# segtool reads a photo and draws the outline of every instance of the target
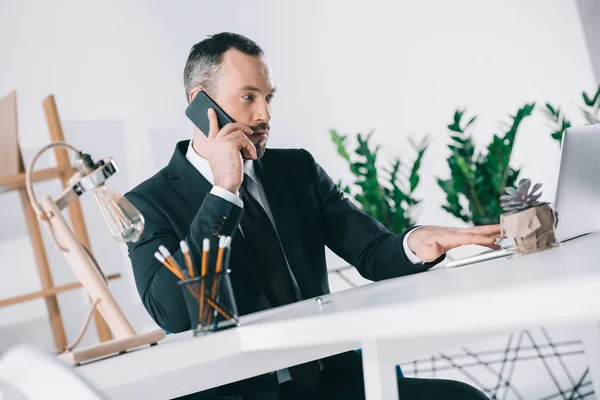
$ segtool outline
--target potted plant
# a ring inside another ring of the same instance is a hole
[[[564,114],[560,108],[547,103],[546,104],[546,108],[543,110],[547,118],[553,123],[554,127],[551,136],[560,143],[562,141],[562,137],[564,130],[572,126],[571,122]],[[595,94],[589,96],[586,92],[582,92],[582,96],[584,104],[580,109],[588,125],[600,124],[600,86]]]
[[[351,185],[344,185],[341,181],[337,184],[344,192],[351,196],[363,211],[383,224],[389,231],[398,233],[414,225],[415,221],[416,207],[421,201],[415,197],[415,191],[419,183],[419,171],[422,159],[428,146],[427,136],[418,143],[408,140],[417,156],[411,165],[405,165],[399,157],[395,158],[389,166],[381,168],[378,164],[379,146],[372,148],[370,142],[373,132],[371,132],[365,137],[359,133],[356,136],[357,145],[353,150],[349,150],[346,141],[348,136],[339,134],[336,130],[330,130],[332,140],[336,146],[338,154],[347,161],[350,169],[355,178]]]
[[[558,221],[557,214],[552,204],[538,201],[543,193],[537,193],[542,186],[539,182],[532,187],[530,179],[523,179],[519,182],[518,189],[508,187],[505,194],[500,199],[504,211],[500,219],[502,235],[513,238],[516,245],[516,251],[521,254],[531,253],[557,246],[558,242],[555,229]]]
[[[471,133],[466,133],[475,121],[476,117],[471,118],[468,122],[463,123],[464,110],[457,110],[454,115],[454,121],[447,127],[453,134],[451,143],[448,147],[452,153],[447,160],[450,171],[450,179],[438,179],[438,184],[445,191],[447,203],[442,208],[465,222],[469,222],[475,225],[497,224],[503,211],[500,205],[499,199],[507,187],[514,187],[520,171],[511,167],[510,163],[512,151],[519,128],[524,120],[531,115],[535,107],[535,103],[523,105],[512,118],[512,123],[502,125],[506,131],[502,134],[496,134],[485,151],[476,152]]]

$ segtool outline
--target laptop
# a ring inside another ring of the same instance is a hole
[[[592,125],[590,126],[566,129],[563,135],[556,196],[554,204],[558,212],[557,238],[561,243],[596,231],[600,228],[600,125]],[[490,250],[473,256],[451,261],[442,266],[448,268],[457,267],[509,256],[515,253],[514,244],[495,251]]]

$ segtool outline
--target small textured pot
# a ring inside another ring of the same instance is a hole
[[[557,214],[551,203],[545,203],[518,212],[502,214],[500,220],[502,235],[514,238],[517,252],[523,254],[531,253],[558,246],[559,243],[556,237]]]

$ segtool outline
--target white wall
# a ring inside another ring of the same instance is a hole
[[[596,79],[600,81],[600,2],[593,0],[577,0],[578,8],[584,31],[593,68],[595,72]]]
[[[429,0],[417,2],[366,1],[150,1],[56,2],[5,0],[0,3],[0,94],[18,89],[20,140],[27,158],[49,140],[41,105],[42,97],[54,92],[68,139],[100,155],[114,155],[125,171],[116,186],[123,191],[141,182],[167,163],[175,141],[191,136],[192,126],[184,117],[185,100],[181,74],[190,47],[210,33],[230,30],[247,35],[263,47],[272,65],[279,91],[274,102],[271,147],[304,147],[310,151],[334,179],[351,177],[346,166],[337,156],[328,136],[329,127],[348,133],[376,129],[375,142],[382,144],[385,156],[412,155],[405,146],[408,136],[430,134],[433,141],[423,164],[420,194],[424,199],[419,223],[460,224],[440,208],[445,196],[435,183],[435,176],[447,177],[446,156],[447,134],[445,127],[456,107],[466,107],[480,115],[476,140],[485,145],[501,121],[526,101],[552,101],[573,114],[581,92],[596,86],[574,0],[507,0],[499,2]],[[23,228],[12,214],[19,210],[16,197],[0,196],[0,225],[10,226],[20,237],[0,237],[0,298],[36,288],[28,242]],[[112,287],[138,330],[152,326],[137,299],[123,247],[111,241],[90,198],[84,206],[94,248],[102,249],[101,262],[107,272],[123,272],[123,280]],[[553,195],[558,148],[539,113],[524,125],[514,151],[514,165],[523,167],[523,175],[546,183],[548,199]],[[25,333],[14,323],[38,319],[36,338],[49,345],[42,301],[0,310],[0,349]],[[85,311],[84,296],[74,293],[60,296],[70,335],[74,336]],[[61,284],[74,279],[63,261],[53,252],[53,274]],[[39,186],[39,191],[50,190],[53,185]],[[332,264],[342,263],[332,257]]]

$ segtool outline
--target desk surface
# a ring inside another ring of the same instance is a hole
[[[564,244],[560,247],[535,254],[495,260],[454,269],[438,269],[423,273],[376,283],[325,296],[321,306],[313,299],[243,317],[241,327],[195,339],[188,332],[174,336],[156,346],[80,367],[76,370],[112,398],[162,398],[200,390],[358,347],[363,340],[392,338],[405,340],[409,348],[417,337],[421,343],[427,337],[430,343],[453,345],[452,340],[440,340],[454,337],[462,341],[495,332],[503,332],[531,326],[575,323],[600,320],[600,267],[596,262],[596,249],[600,247],[600,234],[593,234]],[[419,350],[426,351],[427,345]]]
[[[600,318],[600,263],[595,261],[600,247],[600,234],[593,234],[566,243],[559,247],[538,253],[488,261],[458,268],[438,269],[423,273],[380,282],[345,291],[323,296],[323,305],[319,306],[314,299],[248,316],[242,320],[244,327],[243,341],[245,348],[254,349],[334,343],[372,338],[398,337],[434,334],[441,331],[448,333],[474,332],[481,330],[512,328],[544,324],[560,324]],[[308,326],[320,326],[310,335],[304,334]]]

